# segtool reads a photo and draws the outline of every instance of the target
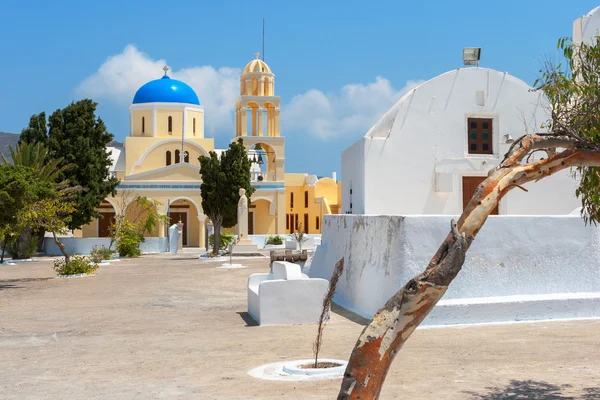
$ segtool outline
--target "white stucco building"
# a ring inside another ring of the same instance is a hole
[[[477,186],[490,169],[498,165],[514,140],[526,133],[540,132],[541,124],[547,120],[548,107],[540,93],[532,92],[526,83],[507,73],[485,68],[472,67],[449,71],[422,84],[399,100],[368,132],[365,136],[342,153],[342,174],[343,184],[342,209],[344,213],[365,214],[460,214]],[[516,190],[510,192],[500,203],[499,214],[544,215],[568,214],[580,205],[574,195],[576,184],[567,171],[528,186],[528,193]]]

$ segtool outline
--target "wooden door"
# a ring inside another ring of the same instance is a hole
[[[98,237],[110,237],[110,228],[114,222],[115,218],[115,212],[103,212],[100,214],[104,217],[98,219]]]
[[[188,244],[187,239],[188,224],[187,217],[187,212],[170,212],[170,221],[169,226],[176,224],[180,221],[184,224],[183,227],[183,240],[182,244],[185,246]]]
[[[248,214],[248,235],[250,235],[254,234],[254,213],[253,211],[249,211]]]
[[[309,214],[304,214],[304,220],[303,229],[305,233],[309,233]]]
[[[473,176],[469,177],[466,176],[462,178],[463,203],[463,210],[464,210],[474,194],[476,190],[478,185],[487,178],[482,176],[474,177]],[[489,215],[498,215],[498,205],[492,211]]]

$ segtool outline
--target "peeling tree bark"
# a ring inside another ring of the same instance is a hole
[[[528,182],[536,181],[567,168],[579,166],[600,166],[600,148],[591,146],[568,136],[545,134],[536,134],[522,137],[514,143],[501,164],[488,172],[488,178],[479,185],[473,197],[456,223],[452,221],[450,232],[422,274],[413,278],[389,300],[376,314],[360,335],[351,355],[337,399],[377,399],[390,366],[396,355],[409,337],[442,297],[464,263],[466,251],[492,211],[507,192]],[[543,149],[550,158],[521,165],[522,160],[531,153]],[[558,148],[565,149],[557,153]]]

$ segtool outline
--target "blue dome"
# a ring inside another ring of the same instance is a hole
[[[160,102],[185,103],[190,104],[200,105],[199,99],[193,89],[183,82],[171,78],[166,75],[163,78],[154,80],[147,83],[140,87],[136,93],[133,100],[133,104]]]

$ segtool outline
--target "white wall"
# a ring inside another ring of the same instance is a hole
[[[582,17],[575,20],[573,27],[573,39],[575,43],[580,43],[585,41],[587,44],[592,43],[596,36],[600,36],[600,7],[596,7],[596,8],[592,10],[586,15]]]
[[[467,254],[464,266],[444,297],[444,301],[463,302],[467,299],[492,299],[500,296],[553,295],[595,292],[600,299],[600,251],[599,228],[586,226],[578,216],[534,216],[528,217],[492,216],[487,221]],[[329,279],[335,264],[340,258],[345,257],[345,270],[339,282],[334,300],[343,307],[369,318],[400,288],[411,278],[422,272],[449,231],[451,216],[389,216],[327,215],[324,220],[322,242],[305,268],[310,277]],[[468,323],[467,306],[454,318],[457,323]],[[574,307],[566,315],[577,316],[578,308]],[[600,301],[594,313],[600,318]],[[500,306],[496,305],[486,311],[487,315]],[[477,302],[489,303],[489,300],[471,300]],[[511,302],[500,299],[498,303]],[[544,310],[544,303],[537,302]],[[551,314],[543,317],[555,317]]]
[[[364,147],[366,139],[362,138],[342,152],[342,208],[343,212],[351,211],[354,213],[365,213],[365,192],[364,194],[365,186],[363,183],[365,178],[365,161],[364,157],[365,151]],[[352,188],[352,195],[349,194]],[[352,201],[352,208],[349,206]]]
[[[89,255],[94,247],[108,247],[110,244],[110,238],[79,238],[63,237],[59,239],[65,246],[67,253],[81,255]],[[154,253],[167,252],[167,238],[147,237],[144,242],[139,246],[143,254]],[[44,250],[47,255],[55,256],[59,256],[63,255],[60,251],[53,238],[47,237],[44,240]]]
[[[353,203],[365,207],[353,207],[353,213],[378,214],[428,214],[449,215],[462,213],[462,176],[486,176],[488,171],[499,164],[511,144],[505,143],[504,135],[509,134],[515,139],[526,133],[538,132],[547,117],[542,98],[538,93],[530,92],[527,84],[509,74],[485,68],[461,68],[443,74],[421,85],[405,96],[380,119],[367,134],[342,154],[342,174],[343,180],[342,213],[349,211],[348,190],[349,179],[352,179]],[[523,193],[510,192],[500,204],[500,214],[544,215],[567,214],[580,205],[574,195],[576,183],[568,177],[569,171],[564,171],[537,184],[528,184],[529,193],[524,197]],[[469,117],[493,118],[493,155],[470,155],[467,149],[467,121]],[[476,91],[484,91],[484,105],[476,105]],[[361,180],[361,170],[365,173]],[[436,177],[444,178],[436,182]]]

